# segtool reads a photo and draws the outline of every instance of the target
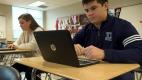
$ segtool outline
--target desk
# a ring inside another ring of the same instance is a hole
[[[6,42],[6,38],[0,38],[0,42],[4,42],[5,43]]]
[[[20,58],[22,59],[15,61],[21,64],[35,68],[43,71],[51,73],[65,77],[70,78],[76,80],[89,80],[87,79],[92,80],[108,80],[125,73],[133,70],[139,67],[141,67],[137,64],[117,64],[105,63],[101,63],[85,67],[79,68],[63,65],[49,62],[45,62],[42,58],[43,57],[35,57],[31,58]]]
[[[9,66],[9,64],[12,65],[14,60],[14,58],[19,58],[20,55],[22,57],[23,54],[27,54],[32,53],[34,52],[30,50],[8,50],[6,51],[0,51],[0,56],[1,60],[0,58],[1,62],[0,60],[1,64],[6,65],[8,64]],[[9,62],[10,63],[7,62],[8,60]],[[7,55],[9,56],[6,56]]]
[[[28,50],[9,50],[7,51],[0,51],[0,55],[3,54],[15,54],[28,53],[32,53],[34,51]]]

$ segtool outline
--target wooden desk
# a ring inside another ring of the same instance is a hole
[[[0,42],[4,42],[5,43],[6,42],[6,38],[0,38]]]
[[[15,54],[28,53],[32,53],[34,51],[28,50],[10,50],[6,51],[0,51],[0,54]]]
[[[36,57],[32,58],[23,58],[19,60],[15,61],[21,64],[35,68],[43,71],[51,73],[65,77],[70,78],[76,80],[108,80],[125,73],[133,70],[139,67],[141,67],[137,64],[118,64],[102,63],[98,64],[85,67],[79,68],[68,66],[63,65],[49,62],[45,62],[41,57]]]
[[[20,58],[24,55],[31,53],[32,55],[33,51],[29,50],[10,50],[2,51],[4,50],[0,51],[0,65],[12,65],[14,62],[15,58]]]

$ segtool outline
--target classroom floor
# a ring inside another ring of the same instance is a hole
[[[52,80],[59,80],[63,77],[61,77],[55,75],[51,75]],[[48,77],[46,79],[46,73],[42,73],[41,75],[41,79],[44,80],[49,80]],[[22,79],[20,80],[28,80],[23,78],[25,78],[25,73],[23,72],[21,73]]]
[[[52,79],[53,80],[63,80],[60,78],[63,78],[55,75],[51,75]],[[142,80],[142,79],[140,79],[141,74],[139,73],[135,73],[135,80]],[[49,80],[48,77],[45,79],[46,75],[46,73],[45,73],[41,74],[41,76],[42,80]],[[23,72],[21,73],[22,77],[22,80],[24,80],[24,79],[25,75],[24,77],[25,73]],[[27,80],[26,78],[25,80]]]

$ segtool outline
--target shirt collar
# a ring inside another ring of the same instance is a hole
[[[102,23],[100,27],[100,29],[103,29],[107,27],[108,26],[112,26],[112,25],[114,22],[113,17],[109,15],[107,15],[107,19],[104,21]]]

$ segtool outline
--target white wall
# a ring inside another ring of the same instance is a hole
[[[12,40],[12,6],[8,5],[6,5],[0,4],[0,15],[7,17],[6,18],[6,39],[8,40]]]
[[[54,30],[55,29],[55,25],[57,17],[62,17],[74,15],[79,14],[85,13],[82,11],[84,11],[82,7],[81,2],[80,2],[78,3],[77,3],[70,5],[58,8],[50,10],[49,9],[46,13],[47,19],[46,27],[47,25],[47,30]]]
[[[1,23],[0,28],[0,38],[6,38],[6,17],[4,16],[0,16],[0,25]]]
[[[121,15],[120,13],[120,18],[126,19],[127,20],[132,23],[140,34],[142,37],[142,23],[139,22],[142,21],[142,4],[138,5],[132,6],[122,8]]]

